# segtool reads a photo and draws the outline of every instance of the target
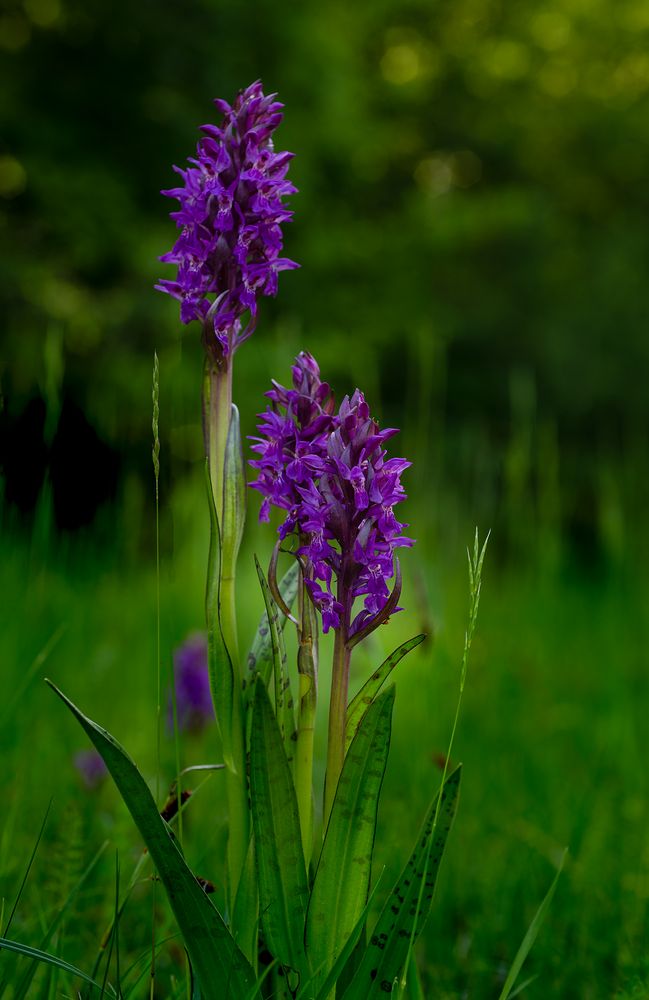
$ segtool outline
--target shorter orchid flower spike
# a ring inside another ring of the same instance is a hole
[[[293,369],[293,389],[286,389],[276,383],[268,394],[271,404],[262,416],[252,448],[260,456],[249,463],[258,471],[258,478],[250,485],[264,495],[259,520],[268,520],[271,505],[285,510],[285,518],[279,529],[280,540],[295,533],[308,591],[321,615],[323,630],[344,628],[347,644],[353,646],[396,612],[402,585],[396,550],[414,544],[402,531],[407,526],[397,520],[393,508],[407,498],[400,477],[410,463],[402,458],[388,458],[384,445],[398,431],[393,428],[379,429],[360,390],[344,398],[336,413],[328,383],[321,382],[319,368],[311,355],[300,354]],[[362,609],[354,611],[357,598],[363,601]]]

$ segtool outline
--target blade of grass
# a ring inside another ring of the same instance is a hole
[[[0,950],[4,949],[35,959],[40,962],[48,964],[58,968],[90,984],[100,990],[101,988],[99,984],[82,971],[73,965],[57,957],[33,947],[8,939],[4,937],[0,937]],[[112,995],[115,996],[115,991],[110,987]]]
[[[454,718],[443,768],[441,788],[445,788],[450,760],[454,744],[465,687],[469,655],[476,627],[481,592],[483,564],[490,535],[489,531],[481,548],[479,542],[479,531],[475,528],[473,553],[467,548],[469,583],[469,616],[468,625],[465,635],[460,675],[460,685]],[[417,914],[413,927],[409,943],[408,952],[401,977],[399,991],[401,997],[406,986],[406,971],[409,966],[416,938],[415,931],[423,900],[424,884],[422,882],[417,903]],[[439,796],[437,802],[437,809],[433,824],[433,832],[436,828],[443,796]],[[426,867],[428,864],[433,842],[431,838],[426,857]]]
[[[2,932],[3,937],[6,937],[9,931],[33,864],[36,856],[37,851],[44,833],[47,821],[51,808],[53,799],[49,800],[42,823],[20,886],[6,924]]]
[[[39,949],[44,953],[75,898],[96,866],[108,845],[106,840],[84,871],[56,914],[40,944]],[[13,1000],[26,1000],[37,966],[36,960],[27,971],[17,988]],[[96,975],[93,971],[92,978]]]
[[[556,873],[550,886],[527,930],[512,964],[498,1000],[509,1000],[513,995],[512,990],[524,963],[536,939],[543,921],[550,907],[567,855],[567,848],[563,854]]]

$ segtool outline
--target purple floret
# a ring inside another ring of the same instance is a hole
[[[258,297],[277,294],[278,272],[299,267],[294,261],[281,256],[283,238],[281,226],[293,216],[282,200],[297,190],[286,177],[292,153],[273,151],[272,133],[282,120],[282,104],[263,94],[260,80],[241,91],[232,106],[220,99],[214,101],[223,118],[221,125],[203,125],[195,159],[190,159],[188,168],[173,167],[182,179],[182,185],[161,192],[179,201],[179,209],[171,214],[181,232],[172,250],[159,259],[178,266],[175,280],[162,279],[155,287],[177,298],[181,304],[181,321],[186,324],[197,318],[204,322],[208,349],[228,355],[255,330]],[[244,326],[242,320],[246,313],[249,321]]]
[[[214,719],[214,714],[209,682],[207,640],[203,632],[191,636],[173,652],[177,719],[179,731],[198,731]],[[169,728],[173,726],[171,698],[168,713]]]
[[[300,354],[293,369],[293,391],[275,384],[268,394],[272,404],[262,416],[253,448],[261,457],[250,463],[260,474],[252,486],[264,495],[259,519],[268,520],[271,505],[288,511],[279,531],[280,539],[295,531],[299,537],[298,553],[306,564],[306,584],[313,601],[322,615],[323,629],[344,627],[350,639],[374,619],[379,620],[390,596],[389,582],[395,578],[395,556],[397,548],[412,546],[413,540],[401,534],[407,525],[398,521],[393,508],[406,498],[400,476],[411,463],[401,458],[388,459],[384,445],[397,429],[379,429],[360,390],[343,399],[338,412],[334,414],[328,385],[320,381],[318,368],[312,356]],[[363,599],[363,608],[352,616],[355,599]]]
[[[75,766],[87,789],[93,789],[99,786],[108,775],[108,770],[100,754],[94,749],[80,750],[75,754],[73,760]]]

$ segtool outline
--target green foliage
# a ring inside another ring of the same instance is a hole
[[[498,1000],[507,1000],[517,994],[518,990],[514,991],[515,984],[523,965],[533,946],[540,929],[541,925],[548,913],[566,857],[568,851],[564,851],[552,882],[533,919],[523,939],[509,971]]]
[[[308,967],[304,946],[304,928],[309,893],[302,849],[299,816],[291,771],[284,747],[284,742],[265,687],[259,678],[255,685],[250,755],[250,780],[252,811],[262,927],[267,946],[277,960],[290,969],[304,973]]]
[[[223,996],[222,988],[231,989],[236,997],[252,986],[254,973],[219,914],[187,865],[158,809],[144,780],[134,764],[120,745],[104,730],[89,719],[50,682],[54,691],[68,707],[101,755],[151,855],[179,926],[204,1000],[215,1000]]]
[[[275,704],[275,710],[287,759],[293,762],[296,732],[293,698],[287,666],[287,658],[284,644],[279,612],[270,592],[269,586],[259,563],[255,556],[255,563],[266,609],[266,615],[270,631],[273,662],[273,673]]]
[[[211,692],[221,739],[224,759],[230,768],[234,768],[233,747],[233,712],[234,674],[232,660],[225,641],[221,619],[221,575],[222,553],[220,529],[208,463],[206,462],[205,471],[210,517],[210,537],[205,605],[208,642],[208,662]]]
[[[380,689],[391,672],[406,654],[418,645],[425,639],[425,635],[421,634],[401,644],[381,665],[368,679],[355,697],[350,702],[347,709],[345,741],[347,750],[352,741],[365,714]]]
[[[430,911],[439,867],[456,811],[461,769],[457,768],[446,780],[441,791],[432,803],[411,856],[387,901],[372,932],[368,946],[353,980],[344,995],[345,1000],[360,1000],[365,997],[380,1000],[381,994],[393,992],[408,961],[412,942],[419,937]]]
[[[392,686],[369,706],[347,753],[339,780],[316,872],[309,904],[306,932],[307,949],[314,969],[322,969],[323,980],[352,933],[365,907],[369,891],[379,798],[388,756],[395,691]]]

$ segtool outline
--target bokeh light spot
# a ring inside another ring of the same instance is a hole
[[[52,27],[60,20],[61,14],[61,7],[60,0],[24,0],[25,11],[33,24],[39,27],[44,28]]]
[[[7,198],[12,198],[22,193],[26,186],[27,177],[25,169],[19,161],[14,157],[10,155],[4,155],[0,157],[0,196]]]
[[[403,85],[413,81],[421,74],[421,61],[418,51],[412,46],[406,43],[401,43],[389,47],[385,52],[381,60],[381,70],[384,77],[388,82],[398,85]]]

